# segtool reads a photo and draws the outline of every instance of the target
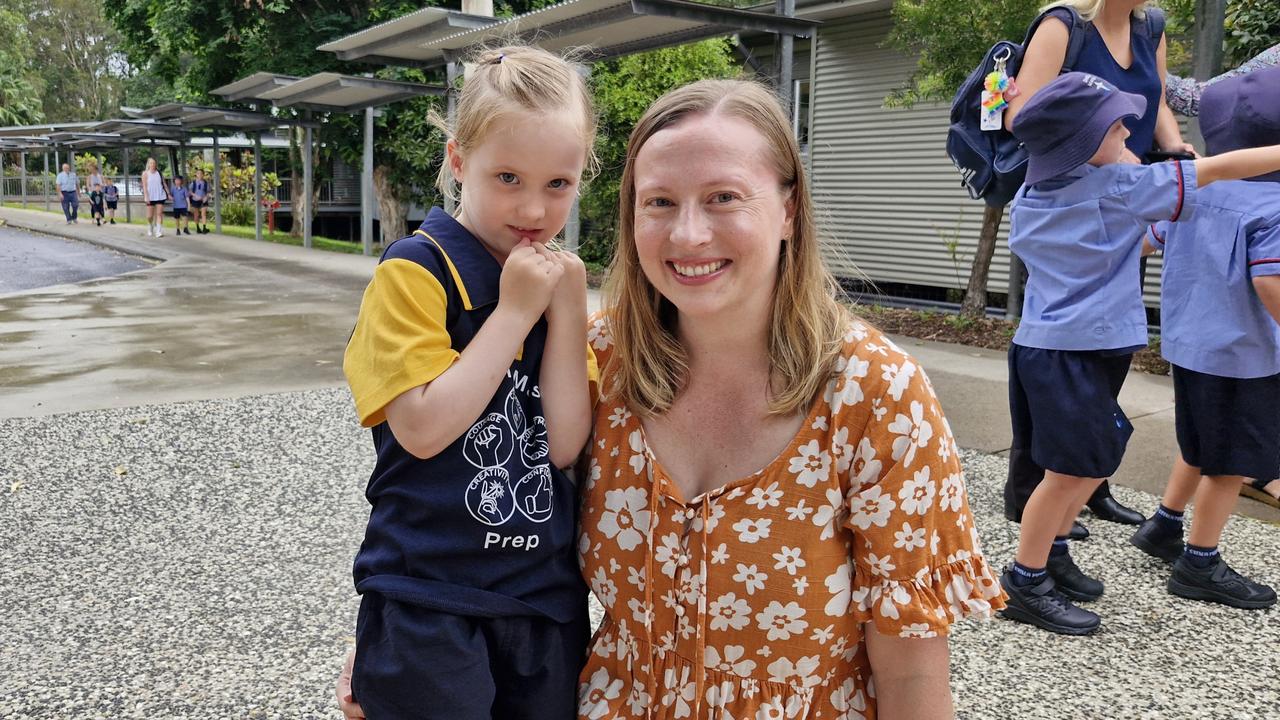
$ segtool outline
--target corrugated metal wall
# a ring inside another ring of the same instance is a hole
[[[910,109],[883,108],[884,98],[906,81],[915,66],[914,58],[883,46],[892,23],[886,10],[825,22],[818,32],[810,149],[816,206],[832,244],[828,256],[833,270],[840,276],[856,277],[859,271],[872,280],[952,288],[965,288],[982,221],[983,203],[970,200],[944,150],[950,105],[938,103],[922,104]],[[1007,215],[992,263],[988,290],[1005,293],[1008,284]],[[1154,260],[1148,276],[1147,298],[1153,305],[1158,299],[1159,259]],[[959,240],[956,260],[948,252],[947,243],[952,237]]]

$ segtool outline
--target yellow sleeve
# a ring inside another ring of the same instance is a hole
[[[460,355],[453,348],[445,325],[447,301],[445,290],[438,279],[427,269],[411,261],[400,259],[389,259],[378,265],[363,297],[356,325],[345,352],[343,367],[362,427],[372,427],[385,421],[385,406],[405,391],[429,383],[446,371]]]

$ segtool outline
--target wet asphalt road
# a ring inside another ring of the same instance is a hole
[[[89,243],[33,233],[8,227],[0,227],[0,294],[9,293],[49,286],[81,282],[87,280],[118,275],[151,266],[148,261]],[[91,232],[97,228],[90,223],[83,232]]]

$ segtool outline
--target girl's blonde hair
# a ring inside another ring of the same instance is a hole
[[[594,171],[596,163],[594,148],[597,120],[592,101],[584,76],[585,72],[579,64],[535,46],[508,45],[479,51],[471,61],[474,65],[469,71],[459,96],[452,124],[434,111],[429,119],[447,138],[455,141],[459,150],[465,155],[481,143],[494,122],[514,112],[554,113],[568,109],[577,112],[587,157],[586,176]],[[444,196],[455,202],[459,201],[458,185],[446,160],[442,165],[437,178],[437,187]]]
[[[791,125],[773,92],[758,83],[744,80],[701,80],[674,90],[655,101],[637,123],[629,139],[619,193],[619,239],[605,287],[606,316],[615,348],[602,375],[611,378],[611,386],[604,389],[638,413],[653,415],[667,411],[688,380],[689,362],[676,333],[676,309],[651,284],[640,266],[635,241],[635,163],[638,152],[654,134],[689,117],[703,114],[746,121],[765,138],[770,162],[794,205],[794,235],[783,242],[769,323],[768,350],[773,377],[769,390],[769,411],[775,414],[789,414],[807,409],[834,369],[848,315],[836,299],[839,287],[822,262],[807,178]]]
[[[1055,7],[1070,7],[1075,9],[1084,21],[1089,22],[1095,19],[1106,4],[1107,0],[1056,0],[1045,5],[1040,9],[1041,13]],[[1154,0],[1149,0],[1139,5],[1133,12],[1134,16],[1140,19],[1145,18],[1147,8],[1155,5]]]

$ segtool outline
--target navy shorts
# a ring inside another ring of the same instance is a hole
[[[1029,448],[1035,465],[1062,474],[1087,478],[1106,478],[1113,474],[1120,464],[1133,427],[1118,404],[1117,397],[1129,368],[1132,352],[1046,350],[1011,344],[1009,352],[1009,389],[1014,448]]]
[[[542,617],[485,618],[449,614],[385,598],[375,591],[363,594],[357,624],[357,650],[352,679],[352,692],[370,720],[402,719],[443,720],[563,720],[576,717],[578,676],[584,664],[590,632],[585,604],[579,618],[565,625]]]
[[[1206,374],[1174,366],[1175,414],[1177,440],[1183,460],[1210,476],[1234,476],[1270,480],[1280,476],[1280,375],[1249,379],[1231,378]]]

